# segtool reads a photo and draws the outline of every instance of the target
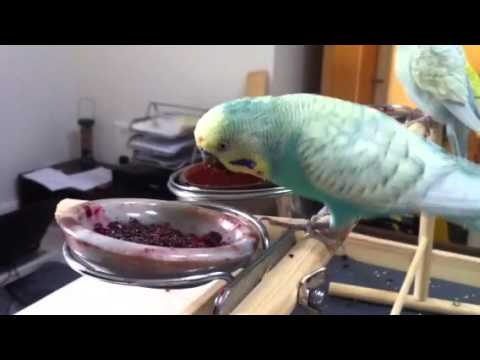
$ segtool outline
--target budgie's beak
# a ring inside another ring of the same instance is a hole
[[[202,160],[207,163],[214,163],[218,161],[216,157],[207,151],[199,147],[200,152]]]

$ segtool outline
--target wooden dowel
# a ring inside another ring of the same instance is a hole
[[[410,266],[404,281],[397,298],[391,311],[391,315],[400,315],[406,298],[409,292],[411,287],[416,273],[421,261],[425,254],[428,244],[428,239],[425,237],[420,238],[420,243],[413,259]]]
[[[435,217],[425,215],[421,215],[420,222],[419,241],[421,242],[423,238],[426,243],[426,248],[424,255],[421,259],[416,275],[415,280],[414,295],[417,301],[424,301],[428,298],[430,285],[431,273],[431,268],[433,245],[434,239]]]
[[[346,253],[349,257],[357,261],[402,272],[406,272],[417,249],[416,246],[355,233],[351,233],[348,239],[345,243]],[[433,250],[432,265],[432,277],[438,279],[473,287],[480,287],[480,258],[438,250]]]
[[[405,307],[414,310],[436,314],[451,315],[480,315],[480,306],[466,303],[458,303],[446,300],[429,298],[424,301],[419,301],[413,296],[409,295],[405,297]],[[357,300],[372,303],[386,305],[392,305],[398,297],[398,293],[394,292],[367,288],[337,283],[330,283],[329,288],[329,295],[332,296]]]
[[[419,243],[420,244],[423,238],[426,243],[426,248],[424,255],[420,261],[420,264],[416,274],[415,280],[414,293],[415,298],[420,301],[425,301],[429,295],[429,291],[431,275],[432,256],[436,218],[425,214],[422,214],[420,218]],[[431,141],[437,144],[441,144],[443,139],[443,128],[437,125],[433,127],[431,134]]]

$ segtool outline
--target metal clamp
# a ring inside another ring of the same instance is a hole
[[[281,238],[270,244],[260,257],[244,270],[223,288],[220,291],[214,301],[215,305],[213,315],[227,315],[231,313],[248,295],[262,280],[266,273],[276,266],[281,259],[283,259],[290,250],[296,243],[296,239],[293,231],[287,231]]]
[[[306,276],[301,280],[299,284],[298,297],[298,304],[303,308],[309,312],[313,314],[321,314],[321,309],[326,292],[325,289],[327,274],[326,268],[322,268]]]

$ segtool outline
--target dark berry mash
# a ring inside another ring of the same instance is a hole
[[[205,163],[198,164],[190,168],[184,175],[187,182],[192,185],[200,187],[231,188],[235,187],[254,186],[264,183],[262,180],[251,175],[239,173],[234,173],[228,170],[217,162],[215,163],[209,163],[205,162]]]
[[[226,245],[223,241],[222,235],[216,232],[211,232],[207,234],[200,236],[193,234],[185,234],[178,230],[172,228],[170,224],[160,224],[144,225],[135,219],[131,219],[128,223],[112,222],[106,227],[98,223],[94,227],[94,232],[114,238],[128,241],[140,244],[174,248],[211,248]]]

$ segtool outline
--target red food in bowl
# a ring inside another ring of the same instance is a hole
[[[212,231],[206,234],[199,236],[195,234],[186,234],[172,227],[169,223],[145,225],[135,219],[131,219],[128,223],[124,223],[116,221],[112,222],[105,226],[100,223],[94,224],[94,231],[102,235],[135,243],[141,244],[174,248],[212,248],[226,245],[223,241],[222,235],[217,232]]]
[[[166,278],[191,275],[199,272],[216,271],[234,271],[254,259],[266,238],[263,229],[257,221],[245,214],[221,206],[196,204],[148,199],[106,199],[69,205],[68,200],[58,205],[55,217],[64,234],[67,244],[76,255],[105,272],[128,278]],[[120,231],[118,226],[131,222],[130,226]],[[162,233],[165,237],[153,238]],[[132,223],[131,218],[139,221]],[[147,243],[153,240],[156,244]]]
[[[217,164],[205,163],[201,163],[191,167],[183,173],[184,180],[191,185],[206,188],[233,188],[257,186],[266,183],[261,179],[248,174],[234,173],[223,167]]]

